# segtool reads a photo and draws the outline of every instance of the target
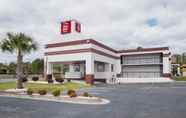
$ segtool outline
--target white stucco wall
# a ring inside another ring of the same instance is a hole
[[[92,53],[89,53],[91,54],[87,56],[85,64],[86,72],[86,74],[94,74],[94,59]]]
[[[91,44],[91,47],[95,49],[99,50],[105,53],[110,54],[114,56],[118,56],[120,55],[112,51],[106,49],[93,44]]]
[[[171,73],[171,64],[169,60],[169,56],[163,56],[163,73]]]
[[[121,66],[119,67],[118,63],[119,59],[115,59],[111,58],[101,55],[94,53],[93,54],[94,60],[97,61],[108,63],[106,64],[106,68],[109,68],[107,71],[108,72],[95,72],[95,78],[102,78],[111,79],[112,75],[116,76],[117,73],[119,69],[117,68],[121,68]],[[114,68],[114,72],[111,72],[111,69],[110,68],[111,68],[109,64],[113,64]]]
[[[77,53],[71,54],[57,55],[49,55],[48,58],[48,62],[62,62],[77,61],[84,61],[89,58],[91,58],[88,56],[92,53],[86,52],[82,53]]]
[[[91,48],[92,45],[90,44],[83,44],[79,45],[68,46],[60,47],[48,48],[47,47],[45,51],[47,52],[51,52],[60,51],[71,50],[82,49]]]

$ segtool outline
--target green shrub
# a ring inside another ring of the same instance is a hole
[[[25,83],[29,80],[25,77],[21,77],[22,82]]]
[[[64,79],[60,77],[54,79],[56,80],[56,81],[60,83],[63,83],[64,81]]]
[[[35,92],[30,88],[27,89],[27,94],[30,95],[31,95]]]
[[[39,77],[35,76],[33,77],[32,78],[33,81],[38,81],[39,79]]]
[[[67,95],[70,97],[77,97],[76,91],[71,89],[67,91]]]
[[[83,92],[82,95],[82,96],[87,97],[92,97],[92,95],[87,92]]]
[[[39,91],[38,89],[38,93],[41,95],[46,95],[47,93],[48,92],[44,89],[40,89]]]
[[[48,82],[49,83],[53,83],[52,76],[52,74],[48,74],[46,77],[46,79]]]
[[[56,96],[60,96],[61,92],[61,90],[59,89],[57,89],[52,92],[53,96],[58,97]]]

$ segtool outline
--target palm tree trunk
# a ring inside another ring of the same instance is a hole
[[[17,79],[17,87],[18,89],[22,89],[23,87],[22,78],[23,74],[22,67],[22,63],[23,57],[20,51],[18,51],[17,62],[17,69],[16,73]]]

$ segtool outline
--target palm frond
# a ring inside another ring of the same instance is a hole
[[[8,52],[13,53],[13,49],[14,50],[12,46],[10,41],[7,39],[3,39],[0,45],[0,47],[3,52],[7,51]]]
[[[7,33],[7,38],[5,39],[3,39],[2,44],[1,42],[0,46],[2,50],[3,51],[7,51],[12,53],[15,52],[21,52],[22,54],[31,53],[29,52],[37,50],[37,43],[34,42],[32,38],[28,36],[23,33]]]

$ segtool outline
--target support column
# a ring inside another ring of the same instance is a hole
[[[52,75],[52,71],[53,67],[52,68],[52,63],[51,63],[47,61],[46,64],[46,73],[45,80],[47,80],[47,81],[52,83],[53,82],[52,77],[53,79]]]
[[[73,64],[69,64],[69,72],[74,72],[74,68]]]
[[[106,70],[107,68],[106,72],[107,76],[106,77],[106,83],[109,83],[110,79],[111,80],[113,73],[112,71],[111,73],[111,64],[109,63],[107,64],[106,65]]]
[[[163,77],[171,77],[171,64],[169,58],[169,54],[163,54]]]
[[[94,82],[94,59],[92,59],[91,57],[87,59],[85,63],[87,64],[85,64],[86,68],[85,66],[86,72],[85,79],[86,83],[91,84],[95,83]]]
[[[52,74],[52,64],[49,62],[47,62],[47,67],[46,72],[47,76],[48,74]]]
[[[48,59],[46,55],[44,57],[44,68],[43,79],[45,79],[47,74],[46,72],[47,70],[47,59]]]
[[[118,74],[120,75],[122,71],[122,69],[121,60],[117,59],[115,64],[114,67],[114,71],[116,77]]]

